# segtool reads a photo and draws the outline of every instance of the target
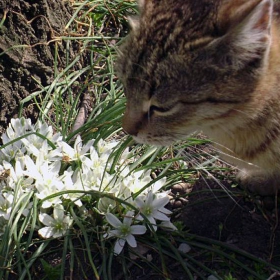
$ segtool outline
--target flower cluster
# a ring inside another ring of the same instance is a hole
[[[160,179],[153,183],[148,171],[134,171],[129,168],[129,153],[126,149],[116,164],[111,155],[119,143],[115,141],[91,140],[87,143],[83,144],[81,137],[77,135],[74,145],[67,144],[60,133],[54,133],[52,127],[39,121],[34,126],[29,119],[19,118],[21,119],[12,119],[8,128],[1,138],[3,144],[0,148],[0,236],[4,232],[9,220],[13,218],[14,213],[20,212],[23,218],[28,216],[33,208],[35,199],[39,208],[37,227],[39,235],[44,238],[57,238],[66,234],[75,224],[73,217],[69,212],[69,205],[73,205],[83,213],[88,213],[94,210],[102,217],[102,226],[106,232],[104,238],[116,238],[114,250],[116,254],[120,253],[126,242],[133,247],[137,245],[134,235],[143,234],[148,230],[156,231],[159,224],[170,229],[175,229],[168,216],[171,212],[164,207],[169,201],[167,193],[160,190],[165,185],[165,179]],[[88,209],[86,202],[92,193],[99,194],[95,199],[94,203],[90,204],[93,209]]]

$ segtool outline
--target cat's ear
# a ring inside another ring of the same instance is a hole
[[[221,2],[218,13],[218,21],[219,29],[227,30],[241,23],[252,13],[252,20],[256,19],[257,13],[263,10],[263,6],[269,7],[268,9],[272,10],[273,0],[226,0]],[[255,14],[254,12],[255,9]]]
[[[273,0],[229,0],[223,2],[218,14],[218,23],[220,31],[224,34],[223,38],[229,45],[232,53],[238,57],[243,63],[257,57],[263,56],[263,55],[270,46],[271,38],[271,25],[273,9]]]

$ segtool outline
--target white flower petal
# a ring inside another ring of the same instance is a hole
[[[130,226],[132,222],[132,219],[134,215],[134,211],[128,211],[125,216],[123,222],[123,224]]]
[[[72,219],[68,216],[64,216],[63,220],[63,224],[68,228],[72,225],[73,221],[73,219]]]
[[[172,223],[169,221],[165,221],[161,222],[160,226],[165,230],[178,230],[176,226]]]
[[[153,212],[153,217],[158,220],[164,221],[168,221],[171,219],[164,214],[158,211],[154,211],[156,212]]]
[[[53,235],[53,238],[57,238],[62,236],[66,233],[66,229],[64,230],[55,231]]]
[[[152,189],[154,193],[158,192],[165,184],[166,182],[166,177],[164,177],[159,180],[155,182],[156,183],[152,185]]]
[[[122,239],[117,239],[114,247],[114,253],[118,255],[119,254],[120,254],[123,249],[123,248],[125,244],[126,240]]]
[[[38,230],[38,234],[44,238],[50,238],[54,233],[53,227],[43,227],[45,228],[40,228],[42,229]]]
[[[153,227],[156,232],[157,229],[156,222],[154,218],[151,216],[146,218],[148,219],[150,223]]]
[[[90,148],[93,144],[95,140],[93,139],[89,141],[88,140],[87,144],[82,147],[81,154],[84,154],[88,152]]]
[[[25,174],[26,175],[37,180],[42,180],[42,177],[38,170],[38,169],[33,161],[29,156],[25,156],[24,161],[25,159],[25,164],[27,168],[27,171],[24,172]]]
[[[111,231],[107,234],[107,238],[109,238],[113,236],[118,237],[120,237],[121,234],[119,230],[115,229],[113,230],[109,230]]]
[[[64,154],[68,156],[71,160],[73,160],[75,153],[75,151],[71,146],[64,142],[62,142],[61,145],[62,150]]]
[[[131,226],[131,234],[136,235],[140,235],[145,233],[147,229],[146,228],[145,226],[139,225],[135,225]]]
[[[51,226],[53,224],[54,220],[52,217],[45,213],[41,213],[40,215],[39,213],[39,217],[40,223],[41,221],[44,225],[48,226]]]
[[[60,204],[54,206],[53,215],[54,219],[57,220],[62,221],[64,217],[64,209],[62,205]]]
[[[142,198],[138,196],[138,197],[135,198],[135,201],[137,205],[139,208],[143,208],[145,204],[145,203]]]
[[[143,221],[144,219],[142,215],[140,214],[139,213],[136,217],[137,220],[139,221]]]
[[[45,209],[51,207],[52,206],[52,202],[48,201],[50,200],[45,200],[44,202],[43,200],[42,207],[43,208]],[[44,195],[36,194],[38,198],[43,199],[47,196]]]
[[[74,145],[74,149],[79,152],[81,151],[82,144],[82,140],[80,135],[77,135]]]
[[[154,194],[150,191],[147,195],[146,200],[146,204],[149,205],[153,205],[155,201],[154,198]]]
[[[160,208],[157,210],[163,213],[168,215],[172,214],[172,211],[169,210],[163,207],[161,208]]]
[[[106,220],[114,227],[117,228],[121,226],[122,224],[120,220],[114,215],[111,213],[106,213],[105,218],[106,216]]]
[[[135,237],[131,234],[130,234],[126,236],[126,240],[130,246],[135,248],[137,245],[137,243]]]
[[[154,208],[158,209],[165,206],[169,201],[169,199],[166,195],[165,197],[162,197],[154,199],[152,203],[153,207]]]

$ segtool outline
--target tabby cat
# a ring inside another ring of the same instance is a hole
[[[123,123],[124,130],[133,136],[137,142],[159,145],[169,145],[175,140],[186,138],[190,133],[201,130],[223,149],[228,161],[238,166],[240,171],[238,176],[243,184],[252,190],[264,195],[275,193],[280,187],[280,43],[280,27],[277,10],[279,5],[271,0],[143,0],[139,2],[140,17],[130,18],[131,32],[120,49],[116,67],[117,73],[124,86],[127,102]]]

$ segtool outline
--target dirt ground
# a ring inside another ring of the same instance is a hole
[[[214,181],[207,180],[207,185],[204,180],[199,180],[194,186],[192,193],[194,194],[189,197],[189,202],[182,214],[182,219],[191,232],[198,235],[222,241],[234,247],[241,249],[265,260],[270,261],[277,265],[280,265],[280,229],[277,223],[279,213],[279,209],[275,210],[275,199],[272,197],[261,198],[248,195],[244,196],[244,192],[236,187],[232,195],[220,192],[217,195],[213,190],[222,188]],[[200,191],[206,188],[211,188],[211,191],[205,192]],[[228,190],[232,191],[232,189],[224,183]]]

